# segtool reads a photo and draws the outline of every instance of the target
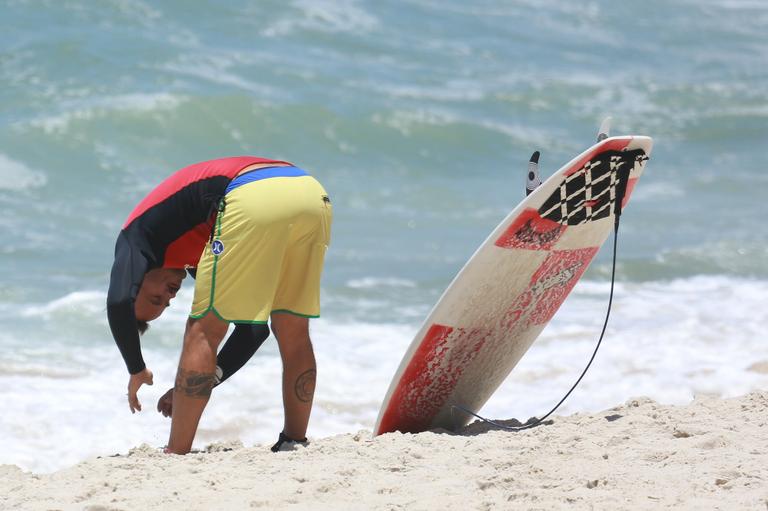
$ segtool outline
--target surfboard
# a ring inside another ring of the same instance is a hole
[[[385,396],[374,430],[374,435],[397,431],[415,433],[438,428],[455,430],[466,425],[472,417],[451,411],[453,404],[478,411],[509,374],[552,318],[582,275],[613,229],[618,203],[626,205],[644,169],[652,148],[652,139],[644,136],[606,137],[570,161],[529,194],[494,230],[455,277],[425,320],[405,354]]]

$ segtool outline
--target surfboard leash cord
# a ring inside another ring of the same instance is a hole
[[[613,245],[610,291],[607,309],[603,326],[595,348],[588,362],[577,380],[557,404],[547,413],[540,418],[532,417],[525,423],[519,426],[508,426],[484,417],[460,405],[451,404],[451,414],[455,410],[459,410],[484,422],[504,430],[513,431],[521,431],[541,425],[549,416],[555,412],[570,395],[580,383],[593,363],[605,335],[611,311],[614,293],[617,255],[618,235],[622,206],[626,193],[629,172],[620,176],[615,197]],[[647,156],[643,155],[638,161],[648,160]]]
[[[515,431],[521,431],[541,425],[549,416],[555,412],[577,387],[584,377],[595,359],[604,337],[609,319],[611,310],[614,292],[617,246],[619,220],[619,216],[616,216],[614,231],[614,235],[611,277],[611,282],[607,310],[603,326],[598,341],[589,361],[576,381],[568,391],[552,409],[540,418],[533,417],[524,424],[517,426],[510,426],[504,425],[496,421],[483,417],[472,411],[460,405],[455,404],[451,406],[451,410],[457,409],[482,421],[504,430]]]

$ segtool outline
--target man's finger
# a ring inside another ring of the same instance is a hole
[[[130,408],[132,413],[135,413],[136,410],[141,411],[141,405],[135,392],[129,392],[129,394],[128,399]]]
[[[169,417],[171,413],[172,407],[172,402],[173,388],[171,388],[158,400],[157,407],[158,412],[162,413],[165,417]]]
[[[163,411],[164,416],[166,417],[170,417],[172,413],[172,399],[168,398],[166,398],[164,402]]]

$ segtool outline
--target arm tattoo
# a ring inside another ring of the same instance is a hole
[[[187,370],[179,367],[175,382],[175,389],[189,397],[198,398],[209,398],[215,382],[215,373],[207,373]]]
[[[316,369],[309,369],[300,375],[295,382],[295,394],[298,399],[303,402],[311,402],[314,393],[316,381]]]

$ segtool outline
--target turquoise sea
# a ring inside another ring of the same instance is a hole
[[[768,181],[768,3],[755,0],[606,1],[312,0],[274,1],[0,0],[0,375],[2,462],[37,471],[53,471],[92,456],[122,452],[141,443],[164,446],[170,422],[153,411],[156,400],[172,383],[192,290],[188,283],[170,310],[143,340],[145,358],[155,374],[155,385],[141,390],[144,412],[131,416],[124,398],[127,373],[106,324],[105,297],[115,238],[128,213],[143,196],[172,171],[196,161],[240,154],[286,159],[312,172],[330,192],[336,218],[323,284],[323,315],[312,326],[320,373],[310,437],[371,429],[389,381],[414,333],[448,283],[494,227],[523,197],[528,157],[539,149],[544,178],[591,144],[602,117],[613,116],[615,134],[649,135],[655,139],[654,154],[622,220],[614,311],[605,342],[590,373],[560,412],[601,410],[641,394],[666,403],[684,403],[701,393],[729,396],[768,386],[768,229],[765,222]],[[524,418],[548,410],[570,386],[589,357],[602,324],[609,289],[610,255],[606,246],[549,327],[483,411],[487,416]],[[202,424],[198,444],[238,438],[247,444],[272,442],[282,426],[279,356],[272,339],[239,374],[216,391]]]

